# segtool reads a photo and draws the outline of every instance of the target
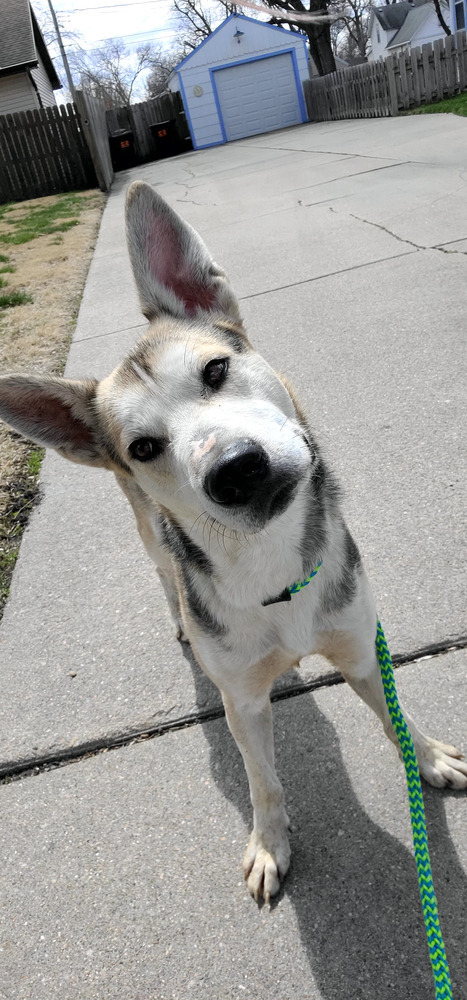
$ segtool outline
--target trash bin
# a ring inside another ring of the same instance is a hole
[[[177,155],[183,151],[178,132],[177,122],[176,119],[153,124],[148,127],[155,142],[157,153],[157,158],[163,158]]]
[[[131,130],[120,130],[109,137],[109,141],[112,163],[115,171],[128,169],[136,165],[135,143],[134,134]]]
[[[178,125],[181,138],[182,151],[185,152],[193,150],[193,146],[191,137],[187,123],[185,111],[181,111],[178,115]]]

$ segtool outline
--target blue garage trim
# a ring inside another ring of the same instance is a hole
[[[185,89],[183,81],[182,74],[177,73],[182,98],[182,102],[185,112],[194,150],[199,148],[196,142],[195,133],[191,118]]]
[[[211,69],[210,67],[209,71],[210,77],[216,108],[218,115],[223,141],[224,143],[227,142],[227,138],[224,123],[220,104],[217,89],[215,82],[214,75],[217,69]],[[230,67],[236,65],[236,63],[228,63],[225,68]]]
[[[292,49],[291,51],[294,73],[297,89],[300,111],[302,118],[302,122],[307,122],[308,118],[302,85],[299,72],[296,54],[296,50]]]
[[[265,54],[234,61],[229,63],[224,63],[209,69],[210,78],[220,125],[223,138],[223,142],[227,142],[227,138],[215,81],[214,73],[230,68],[249,63],[273,58],[280,55],[289,54],[291,55],[300,113],[302,122],[307,122],[308,120],[305,102],[299,73],[295,47],[285,49],[277,50]]]
[[[222,139],[220,140],[202,145],[198,145],[196,149],[200,150],[220,145],[225,144],[224,140]]]

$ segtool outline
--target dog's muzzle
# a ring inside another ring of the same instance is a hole
[[[206,475],[204,481],[204,489],[211,500],[224,507],[245,507],[249,506],[266,519],[281,513],[291,500],[297,484],[297,477],[292,475],[290,470],[274,469],[268,456],[260,444],[246,438],[229,445],[217,459]]]

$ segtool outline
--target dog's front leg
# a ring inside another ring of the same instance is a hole
[[[453,745],[445,744],[428,736],[422,732],[401,704],[401,709],[413,740],[414,746],[421,775],[431,784],[437,787],[449,786],[460,789],[467,789],[467,764],[462,755]],[[346,680],[353,689],[373,710],[381,720],[385,733],[394,744],[401,756],[398,740],[388,713],[381,676],[381,672],[377,657],[372,649],[366,661],[362,661],[356,668],[350,670],[346,667],[340,669]]]
[[[268,693],[248,700],[222,691],[228,725],[243,758],[249,782],[251,799],[254,812],[254,823],[243,864],[245,877],[248,881],[248,888],[256,900],[263,896],[266,902],[279,891],[280,879],[287,873],[290,860],[290,850],[287,832],[288,820],[284,805],[284,793],[275,770],[274,757],[272,710]]]
[[[276,650],[245,670],[232,668],[223,671],[218,660],[211,670],[205,658],[197,656],[201,664],[221,690],[229,727],[243,758],[249,782],[251,800],[254,812],[253,828],[244,858],[243,867],[249,890],[257,901],[262,896],[268,902],[279,890],[280,880],[287,872],[290,860],[290,850],[288,836],[288,819],[284,804],[284,792],[275,770],[272,710],[269,696],[273,680],[296,664],[296,657],[285,651]]]
[[[350,686],[375,713],[381,721],[386,734],[401,755],[398,740],[387,709],[380,668],[375,648],[376,616],[371,613],[360,620],[359,627],[354,631],[348,630],[348,619],[343,625],[342,631],[338,628],[321,636],[317,651],[326,656],[340,671]],[[425,735],[401,704],[401,708],[412,738],[421,775],[435,787],[451,786],[460,789],[467,789],[467,763],[456,748]]]

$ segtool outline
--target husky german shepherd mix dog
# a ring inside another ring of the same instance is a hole
[[[104,381],[75,381],[51,377],[5,376],[0,383],[0,415],[20,433],[76,462],[111,469],[132,506],[143,543],[155,563],[180,637],[187,637],[200,664],[222,693],[228,724],[243,757],[250,785],[255,822],[244,859],[245,876],[254,899],[274,896],[289,865],[288,823],[283,791],[275,771],[270,690],[275,679],[310,653],[324,654],[379,717],[390,740],[398,744],[388,716],[375,649],[376,610],[356,546],[341,516],[338,489],[291,389],[251,347],[241,321],[239,307],[224,273],[214,262],[198,236],[146,183],[132,183],[127,197],[127,226],[129,250],[144,315],[150,322],[149,329],[129,355]],[[467,788],[467,765],[455,748],[426,737],[406,714],[423,776],[433,785]]]

